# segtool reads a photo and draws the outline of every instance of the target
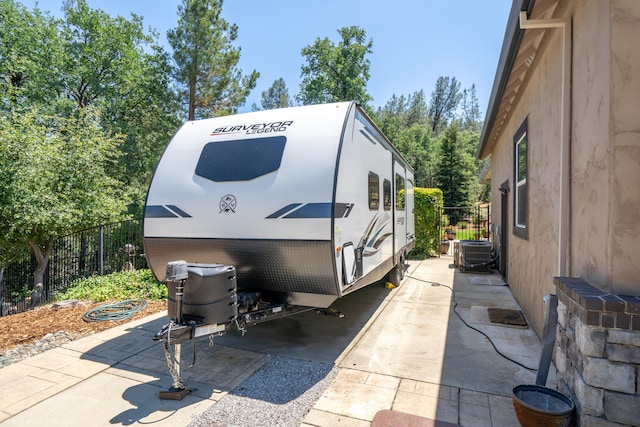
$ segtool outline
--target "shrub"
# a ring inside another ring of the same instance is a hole
[[[111,300],[118,300],[135,299],[139,298],[153,300],[167,300],[167,289],[165,285],[157,281],[149,269],[142,269],[135,271],[130,271],[118,272],[103,276],[94,276],[87,278],[77,280],[62,291],[56,295],[56,300],[77,299],[95,302],[101,302]]]
[[[438,218],[440,210],[443,206],[443,195],[441,189],[422,188],[414,187],[415,226],[416,240],[414,249],[411,255],[414,258],[436,255],[439,250],[440,242]]]

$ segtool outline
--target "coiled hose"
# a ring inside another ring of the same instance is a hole
[[[135,300],[127,300],[109,304],[105,304],[92,308],[82,315],[82,319],[87,322],[115,321],[129,318],[136,313],[145,309],[147,305],[146,301],[141,299]]]

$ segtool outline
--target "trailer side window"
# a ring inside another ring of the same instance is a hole
[[[368,190],[369,210],[378,210],[379,206],[379,176],[373,172],[369,172],[368,183]]]
[[[396,173],[396,210],[405,210],[405,201],[404,196],[405,182],[404,177]]]
[[[387,211],[391,209],[391,184],[389,180],[388,179],[384,179],[383,184],[383,208],[386,212]]]
[[[218,182],[235,181],[246,181],[262,176],[279,169],[286,142],[286,136],[274,136],[270,137],[225,141],[207,143],[203,148],[195,170],[196,175]]]

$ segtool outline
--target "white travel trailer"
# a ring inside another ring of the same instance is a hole
[[[327,308],[336,298],[387,277],[395,285],[402,279],[405,257],[414,245],[413,170],[355,101],[254,112],[189,122],[181,127],[167,147],[155,171],[147,197],[144,222],[144,248],[151,269],[160,281],[164,280],[167,263],[176,259],[194,263],[231,265],[236,268],[238,293],[258,291],[292,305]]]
[[[414,227],[413,170],[355,101],[257,112],[188,122],[183,125],[168,145],[155,171],[147,197],[144,222],[144,249],[149,264],[158,280],[166,282],[169,289],[168,314],[172,321],[153,337],[162,340],[174,385],[160,394],[160,398],[180,400],[189,392],[180,379],[180,342],[202,336],[220,334],[232,329],[245,331],[248,326],[313,308],[325,309],[339,297],[385,278],[397,285],[403,278],[405,257],[414,245]],[[172,354],[169,344],[176,345]]]

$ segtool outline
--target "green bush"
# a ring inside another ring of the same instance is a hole
[[[410,255],[414,258],[423,258],[427,256],[433,256],[437,254],[439,250],[440,240],[438,219],[440,210],[443,206],[443,194],[440,189],[424,188],[414,187],[415,223],[416,240],[414,249]]]
[[[142,269],[133,272],[129,271],[122,272],[118,272],[103,276],[94,276],[82,279],[78,279],[62,291],[56,295],[55,299],[59,301],[70,299],[76,299],[96,302],[100,302],[112,300],[143,299],[154,300],[167,300],[167,287],[163,284],[157,281],[149,269]]]

